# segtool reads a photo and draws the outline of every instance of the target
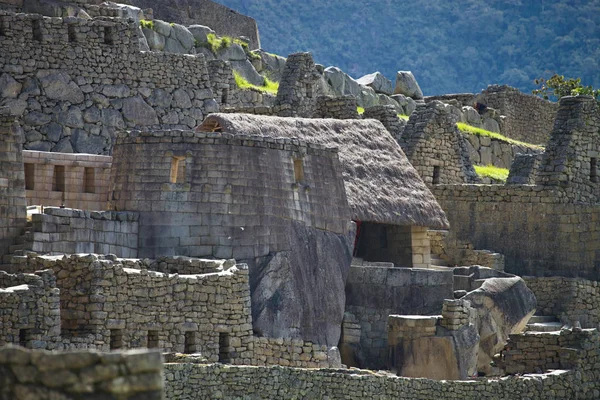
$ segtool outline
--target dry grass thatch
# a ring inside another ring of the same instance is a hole
[[[355,220],[402,225],[415,225],[441,229],[449,227],[446,215],[398,145],[380,122],[375,120],[351,120],[286,118],[244,114],[229,114],[219,113],[209,115],[197,130],[212,132],[216,131],[239,134],[277,138],[281,137],[298,138],[304,141],[338,148],[340,161],[343,166],[343,175],[352,217]]]

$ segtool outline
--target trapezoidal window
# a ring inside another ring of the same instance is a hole
[[[231,361],[230,358],[230,340],[229,335],[228,333],[220,332],[219,335],[219,362],[224,363],[228,363]]]
[[[7,23],[4,18],[0,18],[0,37],[5,36],[6,36],[6,32],[7,28],[6,25]]]
[[[228,100],[228,89],[226,88],[224,88],[222,92],[221,100],[221,104],[227,104]]]
[[[43,37],[41,20],[32,20],[32,30],[33,40],[38,41],[43,41]]]
[[[123,346],[123,339],[122,330],[120,329],[111,329],[110,332],[110,349],[112,350],[121,349]]]
[[[115,44],[114,43],[114,29],[111,27],[104,27],[104,44],[111,45]]]
[[[158,348],[159,346],[159,340],[158,331],[154,330],[150,330],[149,332],[148,330],[147,343],[147,348],[151,349],[154,348]]]
[[[599,182],[598,181],[598,159],[596,158],[591,158],[590,163],[590,180],[595,183]]]
[[[185,157],[181,156],[176,156],[172,158],[170,174],[170,183],[185,183],[186,166]]]
[[[83,183],[84,193],[95,193],[95,168],[91,167],[85,167],[84,170]]]
[[[35,184],[35,164],[29,163],[25,163],[24,167],[25,177],[25,186],[26,190],[34,190]]]
[[[55,165],[54,168],[52,184],[53,191],[62,192],[66,191],[65,190],[65,166]]]
[[[77,38],[76,28],[75,25],[68,25],[68,41],[73,43],[78,41]]]
[[[441,169],[440,166],[434,166],[433,169],[433,173],[432,182],[435,186],[435,184],[440,184]]]
[[[307,83],[306,86],[306,94],[307,98],[312,98],[313,96],[313,83]]]
[[[196,352],[197,351],[196,332],[195,332],[187,331],[189,332],[185,332],[184,341],[184,353],[187,354],[191,354]]]
[[[296,183],[300,182],[304,180],[304,175],[303,160],[302,158],[293,159],[294,176],[295,180]]]
[[[27,347],[29,340],[30,342],[31,336],[31,330],[29,329],[20,329],[19,332],[19,345],[23,347]]]

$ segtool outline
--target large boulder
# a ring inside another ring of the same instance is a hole
[[[252,302],[253,329],[257,335],[270,337],[296,338],[337,347],[340,338],[342,321],[345,307],[345,285],[352,257],[350,241],[348,237],[314,229],[297,222],[291,222],[290,251],[280,252],[255,260],[250,260],[250,283]]]
[[[75,82],[71,80],[70,76],[64,72],[57,72],[39,71],[37,76],[42,86],[44,92],[47,97],[53,100],[63,101],[67,101],[73,104],[79,104],[83,102],[85,98],[83,92]]]
[[[273,54],[267,52],[261,49],[255,51],[260,57],[260,63],[261,69],[258,71],[268,76],[272,80],[278,82],[280,81],[285,67],[286,58]]]
[[[5,73],[0,76],[0,98],[17,98],[21,91],[22,85],[9,75]]]
[[[536,310],[536,299],[534,294],[520,277],[513,277],[503,277],[486,279],[479,288],[468,293],[463,299],[468,300],[476,311],[475,325],[480,338],[478,360],[478,371],[487,374],[491,373],[491,365],[492,357],[504,347],[510,334],[522,332],[527,323]]]
[[[129,122],[134,126],[153,125],[158,125],[158,118],[155,110],[144,101],[142,97],[138,95],[139,96],[127,98],[123,102],[123,107],[122,111],[125,120]]]
[[[208,42],[208,40],[207,36],[210,34],[215,34],[214,30],[206,26],[200,25],[190,25],[192,26],[188,26],[188,29],[191,33],[198,44],[200,44]]]
[[[222,60],[229,61],[243,61],[247,59],[246,53],[241,45],[237,43],[232,43],[231,45],[221,49],[216,53],[217,58]]]
[[[415,100],[419,100],[423,99],[423,93],[411,71],[397,71],[396,84],[394,91],[394,94],[402,94],[411,98]]]
[[[369,74],[357,79],[358,83],[364,86],[368,86],[374,89],[376,93],[380,93],[388,95],[392,95],[394,88],[392,82],[379,72],[374,72],[376,73]]]
[[[263,86],[265,83],[264,77],[259,74],[249,60],[245,59],[246,60],[234,61],[230,61],[232,68],[236,71],[245,79],[252,84],[258,86]]]
[[[324,70],[324,74],[327,81],[332,88],[336,96],[352,95],[358,98],[361,92],[361,86],[352,78],[337,67],[330,66]]]

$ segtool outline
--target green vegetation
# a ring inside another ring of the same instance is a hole
[[[248,54],[247,55],[250,60],[261,60],[262,58],[260,54],[258,52],[254,51],[250,51],[246,53]],[[246,45],[247,47],[247,44]]]
[[[478,175],[483,178],[490,178],[497,181],[506,182],[509,174],[509,170],[504,168],[499,168],[492,165],[482,166],[474,165],[475,170]]]
[[[236,84],[240,89],[245,90],[256,90],[265,93],[276,95],[279,87],[279,83],[272,81],[268,78],[265,77],[265,85],[259,86],[254,85],[249,82],[236,71],[233,71],[234,75]]]
[[[245,50],[246,54],[250,54],[249,48],[247,43],[237,38],[233,38],[229,36],[225,36],[221,37],[215,34],[211,33],[207,35],[207,43],[205,43],[206,47],[216,54],[219,50],[228,48],[234,43],[238,44]],[[260,57],[258,54],[253,55]],[[250,56],[251,58],[254,56]]]
[[[154,21],[146,20],[142,20],[144,19],[140,20],[140,25],[142,28],[146,28],[149,29],[154,30]]]
[[[545,99],[559,99],[564,96],[588,95],[593,96],[596,100],[600,101],[600,89],[595,89],[591,86],[583,86],[581,83],[581,78],[569,78],[565,79],[563,75],[554,74],[554,75],[547,79],[543,78],[539,78],[534,81],[536,85],[540,85],[540,88],[534,90],[531,92]]]
[[[408,121],[410,117],[410,116],[402,114],[397,114],[398,118]]]
[[[359,115],[362,115],[364,112],[365,111],[363,107],[357,106],[357,111]]]
[[[523,142],[509,138],[498,133],[489,131],[484,129],[471,126],[464,123],[458,122],[456,125],[461,132],[478,136],[483,136],[488,137],[511,144],[519,145],[531,148],[540,149],[544,150],[542,146],[540,146]]]
[[[392,0],[367,1],[339,0],[331,2],[312,0],[297,2],[274,0],[219,0],[219,2],[257,20],[262,47],[278,54],[285,55],[299,51],[311,51],[317,63],[337,66],[355,79],[378,70],[393,81],[399,69],[412,70],[426,95],[453,93],[477,93],[492,83],[509,84],[529,94],[535,88],[534,79],[560,71],[567,76],[581,77],[583,83],[600,88],[600,1],[566,0],[505,0],[419,1],[410,3],[410,12]],[[414,29],[416,20],[420,28]]]

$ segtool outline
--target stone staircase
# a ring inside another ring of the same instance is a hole
[[[560,331],[563,325],[556,317],[552,316],[540,316],[534,315],[529,321],[524,331],[531,332],[551,332]]]
[[[434,267],[448,267],[448,263],[444,260],[438,255],[432,253],[431,256],[431,266]]]

